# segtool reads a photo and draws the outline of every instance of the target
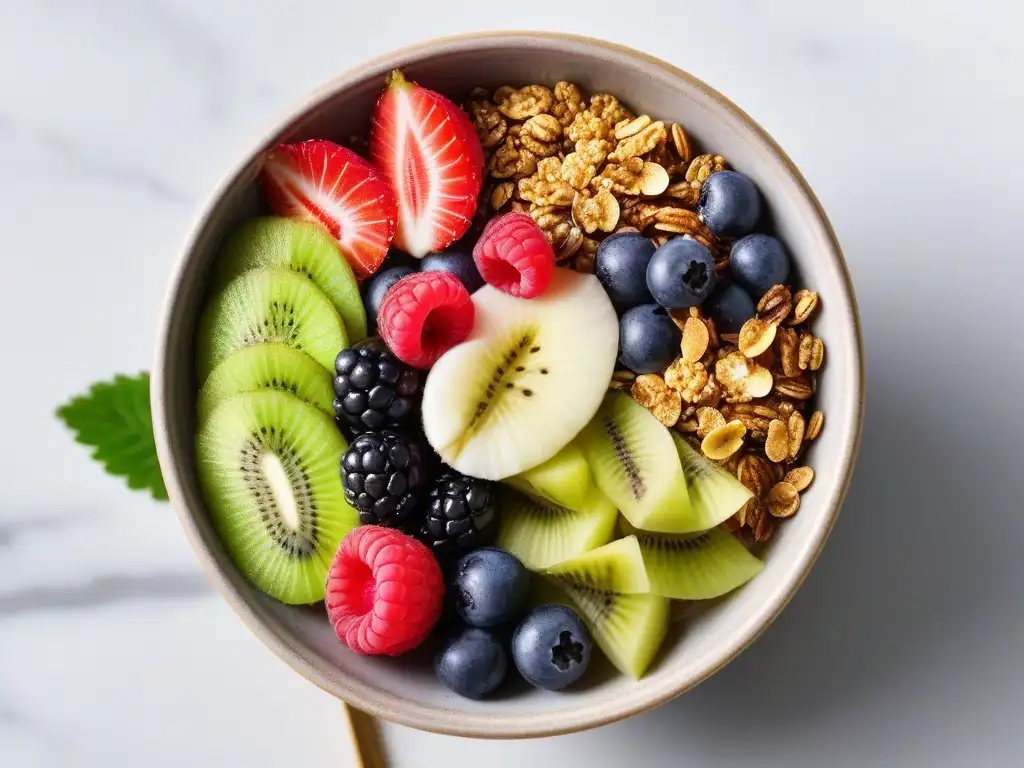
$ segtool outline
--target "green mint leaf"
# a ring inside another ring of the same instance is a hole
[[[158,463],[152,424],[149,395],[150,376],[144,372],[135,376],[117,375],[112,381],[95,383],[86,394],[75,397],[57,410],[57,415],[75,434],[76,442],[93,447],[92,458],[103,464],[109,474],[125,478],[129,489],[146,490],[157,500],[164,500],[168,498]]]

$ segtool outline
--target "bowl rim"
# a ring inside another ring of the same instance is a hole
[[[257,141],[245,143],[246,153],[233,163],[198,209],[178,254],[161,307],[150,394],[157,454],[172,508],[207,578],[248,628],[270,650],[310,682],[335,697],[375,717],[421,730],[461,737],[503,739],[547,737],[580,731],[616,722],[657,707],[689,691],[721,670],[755,642],[783,611],[809,574],[832,532],[850,486],[862,438],[865,403],[865,376],[861,320],[850,272],[837,237],[823,207],[796,165],[767,131],[731,100],[693,75],[657,57],[621,44],[582,35],[526,30],[495,30],[435,37],[393,50],[348,68],[307,93],[261,131]],[[223,566],[210,552],[184,498],[181,478],[169,441],[164,392],[167,385],[164,362],[174,332],[171,321],[184,276],[197,242],[222,198],[251,163],[254,151],[286,128],[300,114],[373,71],[399,66],[449,45],[492,42],[496,40],[518,40],[551,47],[561,44],[594,48],[656,68],[696,89],[737,117],[749,131],[778,157],[783,167],[814,212],[834,254],[853,323],[853,353],[857,361],[851,382],[856,393],[850,438],[843,448],[842,475],[831,505],[824,509],[816,533],[818,544],[768,601],[770,609],[722,645],[723,652],[696,674],[661,687],[618,706],[600,708],[593,705],[555,723],[534,715],[525,716],[526,723],[511,725],[500,715],[490,716],[480,725],[466,725],[455,711],[436,706],[416,704],[358,681],[331,681],[315,660],[304,656],[282,635],[291,634],[278,620],[259,612],[226,576]]]

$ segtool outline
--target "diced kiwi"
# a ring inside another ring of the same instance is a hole
[[[251,269],[278,266],[287,268],[310,279],[331,302],[342,318],[350,344],[366,338],[367,319],[357,280],[351,267],[332,236],[320,226],[314,223],[283,217],[268,216],[249,220],[232,232],[226,240],[218,257],[219,268],[217,278],[220,285],[225,285],[233,278]]]
[[[327,370],[332,372],[335,356],[349,344],[339,315],[333,306],[311,281],[284,267],[270,267],[246,272],[233,280],[211,301],[202,318],[198,335],[197,371],[202,382],[214,368],[239,349],[263,342],[280,342],[306,353]]]
[[[682,533],[708,530],[722,523],[742,508],[753,495],[736,477],[721,466],[707,459],[687,443],[682,436],[672,433],[673,438],[687,483],[692,514],[687,519],[688,529],[676,531]]]
[[[627,536],[547,568],[545,573],[560,582],[625,594],[642,594],[650,591],[650,583],[636,536]]]
[[[243,348],[226,359],[215,368],[207,379],[198,395],[197,406],[200,421],[205,420],[216,405],[232,395],[264,389],[272,389],[288,392],[317,407],[329,416],[333,416],[333,389],[330,374],[320,365],[306,354],[279,342],[270,342]]]
[[[570,442],[550,459],[535,467],[511,478],[507,478],[504,482],[526,493],[544,498],[558,505],[579,511],[591,495],[593,483],[589,467],[582,451],[574,442]]]
[[[654,534],[637,530],[623,520],[622,529],[624,533],[635,535],[640,547],[653,594],[675,599],[692,600],[711,599],[725,594],[743,585],[763,569],[763,563],[757,558],[732,534],[721,527],[716,527],[702,533],[686,535]]]
[[[532,497],[510,487],[500,486],[498,501],[501,513],[496,545],[514,554],[531,570],[544,569],[594,549],[611,541],[618,513],[613,504],[595,488],[588,499],[572,510],[541,497]]]
[[[649,411],[621,392],[609,391],[596,415],[575,440],[585,455],[596,483],[634,526],[647,530],[670,532],[690,530],[690,501],[682,468],[669,431]]]
[[[197,468],[211,518],[224,546],[237,567],[258,589],[287,604],[308,604],[323,600],[327,570],[343,536],[358,523],[358,515],[345,501],[338,468],[339,459],[347,446],[332,419],[321,411],[292,395],[270,389],[234,395],[221,402],[201,425],[197,435]]]

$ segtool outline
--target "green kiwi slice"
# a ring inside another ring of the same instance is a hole
[[[732,474],[723,467],[705,458],[701,453],[690,446],[682,436],[672,432],[673,438],[688,487],[691,507],[690,531],[705,531],[719,525],[741,509],[754,495]]]
[[[674,599],[699,600],[719,597],[743,585],[763,569],[763,563],[756,557],[731,533],[719,526],[695,535],[677,535],[655,534],[636,530],[624,522],[622,526],[624,532],[636,535],[651,585],[651,593]]]
[[[544,573],[560,582],[624,594],[640,594],[650,592],[650,583],[637,538],[631,535],[609,543],[548,568]]]
[[[569,509],[544,498],[527,495],[508,486],[499,486],[498,498],[500,522],[496,545],[515,555],[531,570],[543,570],[608,543],[612,538],[618,513],[614,505],[595,488],[577,509]]]
[[[349,344],[339,315],[329,300],[305,277],[283,267],[269,267],[249,271],[232,280],[209,304],[201,321],[198,336],[197,367],[200,380],[204,381],[215,367],[239,349],[263,342],[280,342],[306,353],[327,370],[332,372],[335,356]]]
[[[236,566],[258,589],[286,604],[308,604],[323,600],[327,570],[343,536],[358,523],[358,515],[345,501],[337,462],[347,447],[331,417],[292,395],[270,389],[236,395],[222,401],[201,425],[197,435],[197,460],[198,472],[211,518],[220,538]]]
[[[530,495],[542,497],[558,505],[581,511],[595,489],[588,464],[582,450],[571,440],[567,445],[551,458],[537,466],[518,475],[508,478],[504,482]]]
[[[330,374],[320,365],[306,354],[279,342],[270,342],[241,348],[217,366],[207,379],[198,395],[197,408],[200,422],[205,420],[216,405],[232,395],[264,389],[272,389],[288,392],[317,407],[329,416],[333,416],[333,389]]]
[[[253,269],[277,266],[288,268],[312,281],[332,303],[343,320],[350,344],[362,340],[367,335],[367,319],[357,280],[351,267],[332,236],[317,224],[283,217],[269,216],[250,220],[241,225],[228,236],[218,257],[217,282],[223,286],[242,273]]]

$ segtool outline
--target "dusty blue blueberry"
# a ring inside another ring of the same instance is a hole
[[[656,304],[646,304],[629,309],[620,317],[619,359],[625,367],[639,374],[661,372],[678,356],[681,339],[681,333],[664,308]]]
[[[681,309],[699,305],[711,292],[716,282],[716,275],[714,261],[711,253],[707,247],[691,238],[675,237],[657,249],[648,266],[646,280],[651,294],[657,303],[669,309]]]
[[[453,636],[435,658],[434,667],[438,679],[451,690],[465,697],[478,700],[484,698],[494,691],[504,680],[507,670],[507,656],[501,641],[486,630],[468,626]]]
[[[470,254],[464,251],[453,249],[441,252],[429,254],[420,261],[420,272],[434,271],[448,273],[457,277],[471,294],[484,285],[484,281],[479,272]]]
[[[403,277],[414,273],[413,269],[406,266],[396,266],[379,272],[369,281],[365,290],[364,301],[369,327],[373,330],[376,326],[376,321],[380,306],[388,290]]]
[[[714,321],[717,331],[723,333],[738,333],[743,324],[755,315],[756,309],[754,302],[744,289],[734,283],[718,285],[703,305],[704,312]]]
[[[529,591],[530,581],[529,572],[515,556],[506,551],[490,547],[474,549],[465,555],[457,562],[451,586],[457,612],[466,623],[478,627],[493,627],[518,617],[523,608]]]
[[[591,653],[591,639],[587,629],[574,611],[562,605],[545,605],[537,608],[528,615],[517,628],[513,636],[511,647],[514,664],[523,678],[532,685],[549,690],[559,690],[577,681],[587,669]]]
[[[699,199],[698,210],[706,226],[719,237],[740,237],[752,231],[757,224],[761,214],[761,198],[755,185],[748,177],[735,171],[722,171],[709,176],[702,185]]]
[[[730,256],[731,273],[735,280],[757,301],[772,287],[777,284],[783,284],[787,281],[790,271],[790,258],[783,244],[777,238],[763,234],[753,234],[742,238],[733,244]]]
[[[604,240],[598,248],[595,259],[595,274],[614,304],[620,308],[627,308],[653,301],[647,285],[647,267],[657,248],[648,237],[636,232],[628,232],[614,235]]]

